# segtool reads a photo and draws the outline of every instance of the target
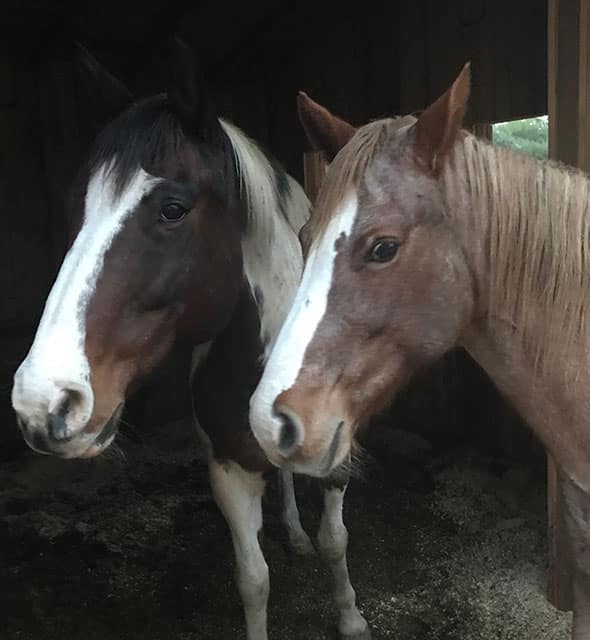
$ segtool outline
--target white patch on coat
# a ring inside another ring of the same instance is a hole
[[[285,173],[289,186],[289,194],[282,213],[275,171],[265,155],[255,142],[233,125],[222,120],[221,124],[233,147],[244,197],[248,206],[249,224],[242,238],[244,274],[256,299],[257,291],[262,294],[262,300],[257,300],[265,359],[268,357],[287,314],[300,280],[303,267],[303,258],[297,234],[309,217],[310,203],[300,185]]]
[[[83,428],[92,415],[94,399],[90,382],[90,367],[85,352],[86,327],[85,320],[87,305],[95,290],[97,280],[102,270],[105,255],[127,218],[145,196],[152,190],[159,180],[139,169],[123,193],[118,198],[115,193],[114,177],[105,164],[93,173],[87,187],[83,224],[76,239],[65,258],[46,302],[43,314],[30,350],[15,375],[12,397],[13,408],[30,427],[45,428],[48,413],[58,409],[64,397],[64,390],[75,391],[78,395],[66,418],[69,428],[75,433]]]
[[[335,258],[337,254],[336,243],[342,237],[349,237],[357,212],[357,196],[353,192],[344,202],[340,211],[336,212],[319,241],[312,248],[295,299],[267,362],[262,378],[250,401],[250,423],[254,434],[269,457],[274,458],[271,451],[278,440],[280,423],[273,415],[273,404],[278,395],[291,387],[297,378],[303,362],[305,353],[326,311],[328,296],[331,288]]]

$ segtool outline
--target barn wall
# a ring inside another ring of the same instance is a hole
[[[506,0],[448,0],[442,3],[431,0],[404,3],[400,18],[403,28],[400,34],[400,107],[405,113],[420,110],[444,91],[466,61],[471,61],[473,80],[468,118],[473,122],[495,122],[539,115],[547,113],[547,3],[536,0],[521,0],[517,2]]]
[[[297,120],[295,105],[297,91],[301,90],[357,125],[381,116],[418,111],[442,94],[467,60],[472,62],[472,89],[467,124],[499,121],[547,113],[547,5],[536,0],[522,0],[516,3],[508,0],[446,0],[417,0],[412,2],[382,4],[368,3],[364,12],[339,7],[337,12],[331,4],[288,12],[258,35],[251,49],[243,50],[227,71],[229,89],[240,85],[243,90],[238,104],[229,105],[228,113],[254,135],[262,138],[293,173],[302,179],[302,154],[307,147]]]
[[[379,11],[358,12],[356,7],[334,7],[332,2],[288,12],[257,37],[256,45],[242,53],[228,68],[225,90],[229,96],[235,96],[232,88],[241,86],[237,105],[231,98],[221,105],[226,113],[255,137],[265,142],[273,154],[299,179],[303,179],[302,158],[307,146],[297,117],[296,106],[297,91],[302,90],[356,124],[361,124],[369,118],[399,111],[398,44],[398,21],[395,3],[381,6]]]
[[[26,351],[40,315],[46,294],[60,262],[65,240],[63,209],[58,205],[63,177],[61,157],[69,154],[66,150],[72,142],[58,135],[62,122],[58,116],[66,117],[67,91],[63,84],[64,76],[54,76],[53,61],[5,55],[0,66],[0,85],[3,89],[0,99],[0,137],[2,144],[0,175],[0,202],[4,222],[0,242],[0,289],[3,303],[0,318],[0,416],[1,421],[0,441],[15,437],[14,420],[10,407],[9,395],[14,369]]]

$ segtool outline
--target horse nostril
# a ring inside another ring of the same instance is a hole
[[[299,420],[300,419],[291,412],[283,408],[275,413],[276,417],[280,420],[281,424],[279,432],[278,450],[283,457],[287,458],[292,456],[300,446],[303,441],[303,429]]]
[[[63,390],[58,397],[54,405],[53,410],[48,413],[47,422],[49,437],[52,441],[65,442],[71,439],[72,435],[66,423],[66,417],[70,409],[71,401],[76,397],[76,392],[69,390]]]
[[[72,436],[67,426],[64,415],[59,414],[49,413],[47,425],[50,439],[55,441],[62,442],[70,440]]]

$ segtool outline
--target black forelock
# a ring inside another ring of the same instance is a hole
[[[120,114],[100,132],[96,140],[89,164],[89,169],[91,173],[103,165],[109,166],[117,195],[123,191],[140,167],[146,170],[177,154],[188,139],[166,95],[160,94],[137,102]],[[221,126],[217,131],[205,131],[199,138],[223,147]]]

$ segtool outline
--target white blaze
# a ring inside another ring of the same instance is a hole
[[[333,276],[334,262],[337,254],[336,243],[339,237],[349,237],[357,212],[357,196],[353,192],[344,202],[340,210],[333,216],[320,240],[309,255],[296,296],[268,360],[262,377],[250,403],[250,421],[253,432],[264,448],[264,443],[277,442],[280,423],[273,415],[273,403],[278,395],[293,385],[301,368],[306,350],[314,335],[325,313]]]
[[[43,314],[31,350],[16,372],[12,396],[13,407],[30,426],[45,427],[48,412],[59,406],[65,389],[79,392],[79,399],[67,419],[71,429],[82,428],[91,416],[93,408],[93,396],[90,384],[90,368],[85,352],[85,312],[103,265],[104,257],[127,217],[159,180],[139,169],[119,198],[115,196],[114,179],[104,164],[90,178],[86,192],[84,220],[80,232],[66,256],[46,302]]]

